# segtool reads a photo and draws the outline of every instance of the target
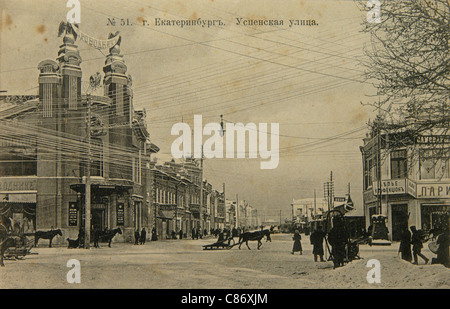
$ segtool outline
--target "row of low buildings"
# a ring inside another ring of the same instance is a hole
[[[32,233],[37,230],[61,229],[64,237],[58,237],[55,242],[65,242],[66,237],[75,239],[85,223],[86,188],[90,188],[90,211],[91,229],[102,230],[120,227],[123,233],[116,236],[115,241],[132,241],[135,230],[145,228],[149,231],[155,227],[160,239],[168,237],[172,231],[182,231],[189,236],[193,228],[207,231],[237,224],[235,207],[227,207],[224,193],[213,189],[211,184],[202,180],[202,170],[198,161],[192,159],[177,163],[173,161],[158,165],[151,157],[160,149],[150,141],[150,135],[147,129],[145,110],[135,110],[133,106],[132,80],[120,50],[120,40],[108,51],[103,68],[103,94],[97,95],[83,93],[81,58],[72,28],[67,26],[56,60],[48,59],[39,63],[39,94],[35,96],[2,96],[0,116],[0,214],[10,216],[24,233]],[[96,86],[94,75],[88,88]]]

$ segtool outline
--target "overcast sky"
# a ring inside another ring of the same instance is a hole
[[[359,147],[366,132],[368,119],[373,117],[374,110],[360,103],[375,100],[367,96],[375,93],[371,84],[363,82],[361,75],[364,69],[360,63],[364,56],[363,49],[370,39],[360,30],[367,14],[359,10],[354,1],[323,0],[283,1],[274,0],[240,1],[235,0],[169,1],[118,0],[98,1],[81,1],[81,31],[98,39],[106,39],[109,33],[120,31],[122,38],[121,51],[133,80],[135,109],[146,108],[151,141],[162,149],[157,156],[160,163],[171,159],[170,148],[176,137],[170,134],[172,126],[182,120],[193,127],[193,115],[203,115],[203,124],[220,121],[221,114],[227,123],[280,123],[280,160],[277,169],[260,170],[260,157],[253,159],[205,159],[204,164],[204,177],[219,191],[225,181],[227,198],[246,199],[266,217],[278,218],[281,209],[283,218],[290,216],[292,199],[312,197],[316,188],[317,196],[323,196],[323,183],[328,181],[332,170],[337,195],[346,193],[350,182],[352,196],[357,207],[362,209],[362,167]],[[37,93],[38,63],[45,58],[55,59],[63,38],[57,37],[59,23],[67,18],[66,0],[35,1],[2,1],[0,89],[13,93],[30,94]],[[77,41],[83,61],[82,66],[84,82],[93,73],[102,71],[107,50],[97,50],[81,41]],[[170,20],[221,20],[222,26],[205,27],[197,26],[155,26],[155,18]],[[254,26],[237,24],[238,19],[283,20],[283,25]],[[289,20],[315,20],[318,26],[290,26]],[[131,25],[120,26],[120,19],[128,20]],[[108,25],[108,18],[117,20],[116,26]],[[144,19],[150,25],[141,26]]]

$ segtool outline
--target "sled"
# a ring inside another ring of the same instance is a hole
[[[207,245],[203,245],[203,250],[211,250],[230,249],[235,245],[231,245],[226,242],[218,242],[211,244]]]
[[[6,259],[19,260],[23,260],[26,255],[36,254],[38,253],[32,253],[31,250],[32,249],[34,245],[34,241],[33,240],[29,240],[25,238],[23,238],[15,241],[17,244],[21,243],[21,245],[16,245],[16,247],[10,247],[5,250],[4,257]]]

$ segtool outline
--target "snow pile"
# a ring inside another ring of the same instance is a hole
[[[414,265],[408,262],[402,260],[396,256],[375,255],[369,258],[354,261],[343,267],[332,270],[319,271],[315,273],[311,273],[308,279],[312,279],[317,284],[311,288],[396,288],[394,289],[409,288],[431,289],[440,288],[450,288],[450,270],[441,265]],[[365,266],[369,259],[376,259],[380,261],[381,269],[381,283],[367,283],[367,274],[373,268]]]

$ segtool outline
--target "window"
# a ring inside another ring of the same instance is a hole
[[[372,186],[373,177],[373,170],[372,172],[373,166],[373,159],[365,159],[364,164],[364,189],[366,190],[370,187]]]
[[[405,150],[397,150],[391,152],[391,179],[395,179],[406,178],[407,176],[407,151]]]

